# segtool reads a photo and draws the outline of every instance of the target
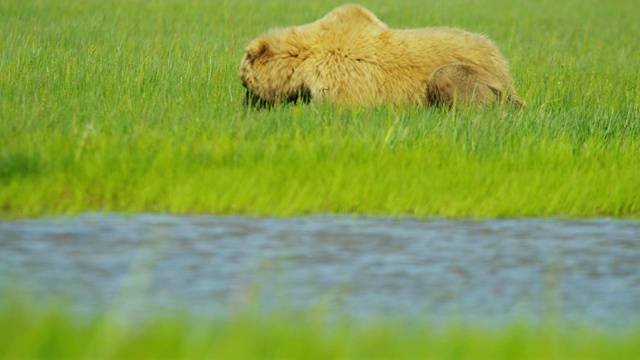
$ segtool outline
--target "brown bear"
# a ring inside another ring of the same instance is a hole
[[[358,5],[349,4],[336,8],[318,21],[304,25],[272,30],[249,43],[240,65],[240,77],[247,90],[247,103],[251,105],[266,105],[287,102],[318,100],[347,105],[412,104],[451,106],[455,104],[486,104],[502,101],[515,105],[523,104],[512,84],[507,62],[494,43],[485,36],[453,28],[439,27],[402,30],[389,28],[370,11]]]

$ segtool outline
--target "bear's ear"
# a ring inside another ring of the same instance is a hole
[[[270,47],[268,41],[262,39],[257,41],[253,42],[245,49],[248,57],[251,60],[259,58],[269,53]]]

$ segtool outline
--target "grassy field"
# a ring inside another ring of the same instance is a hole
[[[342,213],[452,217],[640,217],[640,37],[640,2],[617,0],[439,0],[361,1],[391,27],[456,26],[491,36],[510,62],[517,90],[528,103],[526,109],[438,109],[385,107],[345,109],[323,104],[289,106],[263,111],[244,108],[238,68],[246,42],[270,28],[312,22],[342,2],[335,0],[284,1],[232,0],[0,0],[0,220],[90,211],[274,215]],[[243,316],[222,321],[192,321],[185,317],[161,317],[142,324],[123,323],[105,313],[81,319],[62,310],[40,312],[28,305],[0,303],[0,358],[271,358],[604,359],[639,359],[640,328],[621,331],[558,327],[551,323],[538,326],[517,322],[496,328],[452,324],[439,329],[421,323],[385,322],[363,325],[344,323],[329,325],[308,315]]]
[[[501,327],[477,326],[454,321],[435,327],[427,322],[390,320],[367,323],[336,322],[326,321],[322,316],[285,314],[259,315],[248,313],[218,320],[202,318],[196,321],[186,316],[172,314],[142,322],[108,313],[93,316],[77,317],[57,307],[36,311],[25,303],[5,303],[0,312],[0,359],[60,358],[69,359],[209,358],[216,359],[248,358],[321,359],[373,358],[400,359],[637,359],[640,354],[640,328],[628,328],[614,333],[591,327],[558,325],[552,322],[535,325],[522,320],[516,320]]]
[[[640,41],[640,24],[636,19],[640,3],[631,1],[570,0],[566,1],[402,1],[391,3],[371,0],[363,3],[392,27],[455,26],[489,35],[509,59],[518,91],[529,105],[524,109],[459,109],[455,111],[394,107],[342,109],[323,104],[291,106],[261,112],[242,107],[243,92],[237,68],[246,42],[270,28],[315,21],[340,1],[270,1],[86,0],[26,1],[0,0],[0,216],[4,219],[94,211],[278,215],[321,213],[349,213],[457,217],[640,217]]]

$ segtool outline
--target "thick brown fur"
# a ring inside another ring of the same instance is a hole
[[[368,10],[358,5],[345,5],[335,9],[316,22],[304,25],[272,30],[250,42],[240,65],[240,76],[247,91],[247,99],[250,104],[261,105],[302,100],[326,101],[347,105],[411,104],[436,105],[451,107],[455,104],[487,104],[502,101],[515,105],[523,105],[512,84],[507,62],[494,43],[485,36],[453,28],[439,27],[406,30],[390,29]]]

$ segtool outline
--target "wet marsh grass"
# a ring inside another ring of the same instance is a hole
[[[636,20],[640,3],[632,1],[433,1],[363,2],[392,27],[456,26],[490,35],[509,59],[517,89],[528,105],[519,111],[505,108],[440,110],[413,108],[338,109],[328,105],[289,106],[262,112],[241,107],[243,91],[236,72],[245,42],[272,27],[304,23],[317,19],[342,1],[200,1],[0,0],[0,215],[3,219],[95,211],[282,215],[317,213],[350,213],[458,217],[640,217],[640,39],[640,24]],[[553,325],[541,328],[514,323],[495,329],[452,325],[439,332],[424,324],[380,323],[362,327],[346,323],[328,329],[310,317],[243,317],[221,322],[192,322],[186,318],[160,317],[139,328],[117,324],[102,313],[80,321],[62,309],[39,312],[32,306],[3,305],[0,309],[0,358],[278,357],[283,358],[498,358],[521,359],[638,358],[640,329],[616,333],[589,328],[562,331]]]
[[[392,27],[457,26],[490,35],[510,60],[517,89],[528,105],[519,111],[505,108],[444,110],[415,108],[338,109],[326,104],[287,106],[265,111],[246,110],[241,104],[244,94],[236,71],[246,42],[269,28],[312,21],[340,2],[294,3],[278,1],[262,2],[97,1],[16,2],[0,1],[0,187],[0,213],[4,219],[94,211],[282,215],[318,213],[349,213],[457,217],[638,217],[640,213],[640,64],[639,26],[632,15],[640,10],[634,2],[569,1],[565,2],[477,2],[437,1],[426,5],[409,0],[391,6],[375,0],[365,4]]]
[[[632,1],[433,1],[363,2],[392,27],[455,26],[487,34],[500,46],[511,64],[516,87],[528,105],[519,111],[505,108],[444,110],[411,108],[338,109],[328,105],[289,106],[262,112],[241,107],[243,91],[236,72],[245,42],[272,27],[304,23],[317,19],[342,1],[200,1],[0,0],[0,215],[3,219],[95,211],[282,215],[317,213],[350,213],[458,217],[640,217],[640,39],[640,24],[636,20],[640,3]],[[0,309],[0,358],[62,357],[67,358],[213,357],[398,358],[638,358],[640,329],[617,333],[589,328],[561,331],[554,326],[536,328],[516,323],[495,329],[452,325],[439,332],[424,324],[379,323],[361,327],[346,323],[328,329],[309,317],[243,317],[221,322],[192,322],[186,318],[161,317],[140,328],[115,323],[102,313],[81,321],[60,308],[38,313],[33,306],[3,305]]]
[[[97,314],[80,316],[67,311],[64,306],[37,308],[24,301],[18,303],[4,302],[0,308],[0,359],[53,358],[122,358],[301,358],[336,359],[340,358],[483,359],[636,359],[640,353],[640,328],[632,327],[612,331],[590,326],[571,326],[554,322],[534,324],[523,319],[517,319],[499,326],[486,326],[461,322],[453,319],[435,326],[427,321],[390,319],[367,322],[354,322],[347,320],[329,320],[319,315],[283,313],[261,314],[249,311],[218,319],[199,316],[197,320],[189,316],[171,313],[140,321],[134,316],[122,316],[110,311]]]

